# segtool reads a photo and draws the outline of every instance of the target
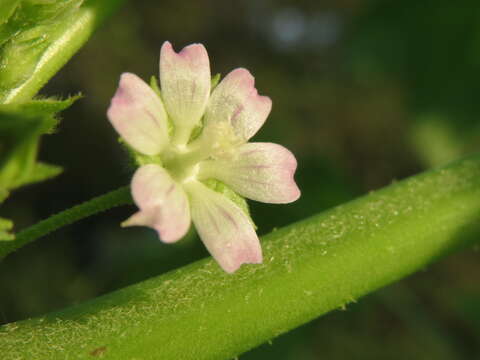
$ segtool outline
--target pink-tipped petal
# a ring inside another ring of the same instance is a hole
[[[259,95],[254,83],[254,78],[247,69],[239,68],[229,73],[219,84],[213,91],[205,113],[205,123],[207,127],[209,123],[225,121],[229,122],[233,128],[235,132],[242,140],[247,141],[260,129],[271,111],[272,103],[269,97]]]
[[[220,180],[232,187],[233,190],[250,199],[267,203],[289,203],[298,199],[300,195],[300,191],[294,180],[294,175],[297,165],[295,157],[289,150],[282,146],[274,143],[246,143],[238,147],[232,158],[205,161],[201,163],[200,174],[201,178],[212,178]]]
[[[187,190],[191,203],[192,219],[201,239],[210,253],[224,270],[229,273],[235,272],[242,264],[249,263],[262,263],[262,255],[260,243],[252,224],[242,210],[226,197],[208,188],[199,182],[194,181],[187,184]]]
[[[165,169],[158,165],[152,164],[148,164],[139,168],[134,175],[131,186],[133,199],[140,210],[124,222],[121,226],[149,226],[157,231],[161,240],[167,243],[174,242],[180,239],[187,233],[191,222],[189,203],[186,195],[182,188],[175,182],[174,182]]]
[[[193,44],[185,47],[178,53],[175,52],[171,44],[167,41],[162,45],[160,57],[160,79],[162,95],[167,111],[176,127],[191,127],[199,122],[204,112],[210,93],[211,80],[209,60],[207,52],[203,45],[199,44]]]
[[[124,72],[121,76],[118,88],[111,102],[107,115],[112,125],[125,141],[136,150],[144,154],[153,155],[160,153],[168,142],[167,117],[162,102],[158,96],[144,81],[134,74]]]

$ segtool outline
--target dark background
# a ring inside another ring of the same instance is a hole
[[[39,159],[64,166],[65,172],[56,179],[14,192],[2,208],[2,216],[14,219],[18,230],[65,208],[128,183],[133,172],[105,113],[122,71],[134,72],[145,79],[157,74],[160,44],[169,39],[177,50],[190,43],[201,42],[208,48],[213,72],[225,74],[236,67],[247,67],[255,76],[259,92],[273,98],[273,110],[267,122],[254,140],[281,143],[296,153],[299,164],[296,178],[304,196],[291,205],[250,204],[260,234],[310,215],[403,178],[477,150],[480,137],[480,78],[480,6],[477,0],[446,1],[289,0],[212,1],[184,0],[130,1],[89,42],[41,92],[47,95],[85,94],[83,98],[63,114],[64,119],[56,134],[44,137]],[[478,252],[468,251],[451,257],[399,283],[378,292],[341,311],[331,313],[240,357],[243,359],[472,359],[480,357],[480,296]],[[120,229],[119,224],[135,210],[125,206],[91,218],[59,231],[24,248],[0,263],[0,323],[18,320],[67,306],[164,272],[209,255],[195,236],[173,245],[160,244],[154,232],[145,228]]]

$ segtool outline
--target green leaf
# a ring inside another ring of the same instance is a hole
[[[55,114],[71,105],[79,97],[73,97],[62,101],[52,99],[36,100],[17,105],[0,105],[0,189],[11,190],[27,184],[45,180],[56,175],[62,170],[58,167],[44,164],[37,164],[36,160],[40,137],[53,131],[58,122]]]
[[[478,241],[480,230],[480,154],[393,184],[383,189],[273,232],[262,238],[264,264],[243,266],[236,274],[225,274],[212,259],[205,259],[179,269],[73,307],[36,318],[5,325],[0,330],[0,345],[2,360],[19,359],[89,359],[101,355],[102,359],[189,359],[202,360],[229,359],[336,308],[341,308],[363,296],[425,267],[441,257]]]
[[[61,172],[61,167],[37,162],[38,145],[42,135],[53,132],[58,122],[57,113],[71,105],[79,96],[62,101],[53,99],[34,100],[21,104],[0,105],[0,203],[7,197],[9,191],[26,185],[46,180],[57,175]],[[13,240],[14,236],[9,233],[14,224],[9,220],[0,218],[0,240]]]
[[[25,0],[18,2],[1,0],[0,11],[0,103],[19,103],[31,99],[38,91],[70,58],[86,41],[95,29],[123,0]]]
[[[63,171],[62,167],[54,165],[39,162],[35,164],[35,165],[31,172],[29,177],[20,182],[20,181],[15,183],[15,187],[21,187],[27,185],[44,181],[50,179],[59,175]]]
[[[84,0],[43,1],[39,0],[23,0],[0,30],[0,41],[2,45],[0,52],[0,94],[13,88],[17,88],[31,76],[38,62],[55,40],[55,33],[57,29],[70,20],[73,14]],[[12,60],[16,62],[12,65]]]
[[[29,101],[37,92],[68,60],[86,41],[95,29],[123,0],[0,0],[0,105],[0,126],[0,202],[8,196],[8,190],[48,179],[61,173],[61,167],[36,162],[40,135],[53,132],[57,122],[55,114],[69,106],[77,97],[62,101],[52,99]],[[8,220],[0,219],[0,239],[5,240],[13,238],[7,231],[11,229],[12,223]]]

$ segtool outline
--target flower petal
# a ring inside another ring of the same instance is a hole
[[[247,69],[238,68],[228,74],[213,91],[205,113],[205,126],[209,126],[209,123],[228,121],[233,128],[237,136],[246,142],[257,132],[264,123],[271,110],[272,103],[269,97],[259,95],[254,85],[254,78]]]
[[[167,41],[162,45],[160,57],[160,77],[162,96],[168,113],[176,127],[176,133],[180,132],[189,133],[184,135],[187,141],[193,127],[198,124],[204,112],[209,96],[211,83],[209,59],[207,52],[203,45],[199,44],[193,44],[183,48],[178,54],[174,51],[171,44]]]
[[[199,176],[204,179],[213,178],[224,182],[241,195],[253,200],[269,203],[291,203],[299,198],[300,192],[293,178],[297,165],[294,155],[287,149],[280,145],[272,143],[247,143],[237,147],[233,158],[229,158],[205,161],[201,164]]]
[[[155,155],[161,152],[168,140],[167,121],[167,117],[162,103],[159,97],[144,81],[134,74],[124,72],[121,76],[119,86],[111,102],[107,115],[112,125],[125,141],[136,150],[147,155]]]
[[[198,232],[204,244],[215,259],[226,272],[233,273],[244,263],[262,263],[262,255],[260,243],[252,224],[245,214],[240,208],[227,198],[196,181],[193,181],[185,185],[191,201],[192,218]]]
[[[174,242],[182,238],[188,231],[190,224],[190,210],[188,200],[186,195],[182,188],[175,182],[174,182],[165,169],[158,165],[152,164],[148,164],[139,168],[134,175],[131,186],[133,198],[140,210],[124,222],[121,226],[129,226],[142,225],[154,228],[158,233],[161,240],[167,243]]]

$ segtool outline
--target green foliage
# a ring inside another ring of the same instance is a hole
[[[48,179],[60,173],[62,169],[57,166],[37,162],[38,144],[42,135],[53,131],[57,123],[56,114],[72,104],[76,97],[64,101],[50,100],[30,100],[51,76],[55,74],[60,68],[86,40],[101,20],[119,5],[122,0],[102,0],[98,1],[70,0],[3,0],[0,4],[0,105],[0,198],[0,203],[7,197],[9,191],[22,186]],[[13,226],[12,221],[0,218],[0,240],[12,240],[13,236],[8,232]]]
[[[53,100],[36,100],[17,105],[0,105],[0,145],[1,149],[0,158],[0,190],[9,191],[22,186],[47,179],[56,175],[62,170],[58,167],[37,162],[38,144],[42,135],[52,132],[58,122],[56,114],[68,107],[78,98],[73,97],[63,101]]]
[[[421,269],[440,257],[478,241],[480,205],[480,154],[459,161],[444,168],[433,170],[391,185],[381,190],[271,233],[263,238],[264,264],[245,266],[233,275],[224,273],[212,259],[205,259],[185,267],[71,308],[37,318],[4,325],[0,331],[0,347],[4,354],[3,359],[90,359],[96,355],[106,359],[226,359],[231,358],[335,308],[342,307],[364,295]]]
[[[37,92],[83,44],[103,19],[107,15],[120,4],[123,0],[29,0],[13,1],[9,0],[0,4],[0,103],[17,102],[25,101],[34,96]]]
[[[57,113],[70,106],[78,97],[73,97],[63,101],[50,99],[31,101],[21,104],[0,105],[0,204],[6,198],[11,190],[30,184],[46,180],[57,175],[61,172],[61,168],[57,166],[41,163],[37,161],[38,146],[42,135],[53,132],[58,122]],[[0,240],[12,240],[13,236],[8,232],[13,226],[10,220],[0,219]]]
[[[477,0],[464,0],[460,4],[445,0],[428,0],[424,1],[408,0],[393,2],[375,0],[369,2],[366,8],[356,20],[350,39],[350,49],[347,58],[356,77],[365,84],[383,78],[394,79],[405,89],[406,101],[411,113],[413,149],[425,166],[433,166],[457,159],[458,153],[467,154],[477,149],[480,136],[480,129],[478,125],[478,115],[480,108],[478,100],[478,80],[476,74],[480,73],[480,12],[471,10],[477,8],[478,4]]]
[[[445,112],[450,115],[455,115],[456,121],[469,121],[460,115],[469,115],[478,111],[479,107],[476,94],[478,90],[478,81],[474,75],[480,70],[480,14],[476,11],[472,11],[478,4],[476,0],[463,0],[461,6],[448,0],[428,0],[420,2],[415,0],[407,0],[392,3],[379,0],[369,2],[368,6],[359,18],[353,35],[351,52],[349,58],[354,65],[354,69],[365,72],[362,76],[378,76],[379,72],[385,72],[403,80],[409,87],[411,101],[416,110]]]
[[[19,2],[7,21],[3,23],[0,29],[0,99],[9,89],[17,88],[31,77],[37,65],[56,40],[58,31],[70,24],[75,12],[84,0],[43,1],[35,0],[24,0]]]
[[[477,101],[478,83],[477,75],[480,70],[480,13],[472,10],[479,4],[474,0],[464,0],[460,4],[445,0],[428,0],[424,1],[408,0],[396,2],[387,5],[384,1],[371,1],[355,22],[355,26],[350,40],[351,44],[348,58],[352,69],[358,79],[365,83],[383,78],[396,79],[406,89],[407,103],[412,113],[412,137],[416,137],[415,130],[423,131],[434,126],[431,134],[425,133],[432,142],[432,149],[429,142],[416,143],[414,148],[423,162],[427,161],[426,165],[435,165],[447,155],[449,161],[454,159],[446,154],[455,148],[463,154],[470,153],[472,148],[476,150],[480,133],[478,123],[479,102]],[[446,151],[439,145],[444,142],[448,142]],[[424,114],[434,114],[435,122]],[[428,162],[432,155],[436,158],[432,162]]]

